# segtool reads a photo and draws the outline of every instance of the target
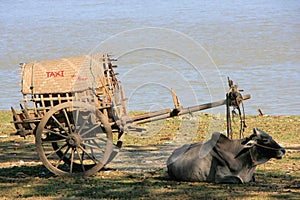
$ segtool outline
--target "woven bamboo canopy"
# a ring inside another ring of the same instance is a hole
[[[105,61],[106,55],[102,54],[94,54],[92,55],[80,56],[50,60],[37,62],[32,62],[23,64],[22,69],[22,94],[38,94],[61,93],[81,91],[91,88],[97,88],[102,87],[101,82],[99,79],[103,78],[104,74]]]

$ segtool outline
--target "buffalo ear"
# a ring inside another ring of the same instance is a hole
[[[244,145],[248,142],[250,141],[248,140],[252,140],[250,138],[246,138],[240,143],[243,145]]]
[[[244,143],[244,148],[249,148],[253,147],[256,143],[256,141],[254,140],[249,140],[245,145]]]
[[[259,134],[259,129],[255,128],[254,127],[253,132],[256,136],[257,135]]]
[[[252,135],[256,135],[256,137],[261,139],[264,134],[265,134],[264,131],[261,130],[257,128],[254,128],[253,132],[254,130],[254,134]]]
[[[235,157],[236,158],[245,153],[249,150],[249,148],[253,147],[256,143],[256,141],[254,140],[252,140],[248,138],[240,144],[244,145],[243,146],[243,148],[241,150]]]
[[[257,128],[254,128],[253,131],[254,134],[258,136],[264,133],[265,132]]]

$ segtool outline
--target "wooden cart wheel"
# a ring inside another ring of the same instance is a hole
[[[50,171],[59,176],[89,176],[96,173],[107,163],[113,148],[113,139],[111,127],[106,116],[101,111],[97,110],[92,106],[86,103],[80,102],[66,102],[56,106],[47,112],[39,124],[36,133],[36,145],[39,156],[43,163]]]

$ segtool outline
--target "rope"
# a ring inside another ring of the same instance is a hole
[[[96,97],[100,97],[96,94],[96,91],[94,85],[95,81],[95,77],[92,69],[92,54],[90,57],[90,66],[89,67],[92,77],[93,81],[92,79],[92,92]]]
[[[188,113],[191,114],[189,115],[193,117],[193,113],[191,111],[189,106],[188,108]]]
[[[252,152],[252,148],[249,150],[252,164],[253,166],[255,164],[256,160],[254,160],[253,153]]]
[[[253,166],[256,162],[256,160],[254,158],[252,150],[253,152],[253,148],[252,148],[249,150],[252,164]],[[266,146],[262,145],[256,143],[255,145],[266,149],[275,150],[277,151],[281,149],[278,149]]]
[[[96,90],[94,86],[95,81],[96,83],[94,72],[93,74],[92,65],[92,54],[90,57],[90,71],[93,79],[92,84],[92,91],[95,96],[99,98],[101,96],[97,95]],[[106,86],[105,82],[102,78],[102,76],[100,76],[99,81],[101,82],[102,86],[104,89],[109,98],[112,99],[111,95],[109,91]],[[107,67],[106,64],[105,67]],[[109,74],[106,75],[109,76]],[[105,77],[104,73],[103,74]]]
[[[278,149],[266,146],[259,144],[256,143],[255,145],[266,149],[275,150],[277,151],[281,149],[279,147]]]
[[[241,113],[243,114],[241,115],[240,116],[240,137],[244,137],[243,133],[244,133],[246,126],[247,128],[245,116],[245,111],[243,101],[241,101],[242,108],[242,112],[240,111]],[[239,111],[240,110],[240,105],[239,107]]]
[[[31,74],[32,72],[31,77],[31,84],[30,88],[31,92],[31,96],[32,100],[34,99],[33,95],[34,97],[34,65],[36,64],[33,64],[31,70],[32,68]]]

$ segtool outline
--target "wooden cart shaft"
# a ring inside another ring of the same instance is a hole
[[[181,108],[165,109],[151,112],[139,115],[131,116],[129,120],[126,123],[140,124],[149,122],[154,121],[160,120],[177,116],[195,112],[216,107],[221,106],[226,104],[226,99],[218,101],[217,101],[189,107],[183,108]],[[246,100],[251,98],[250,94],[245,94],[247,95],[243,95],[243,100]]]

